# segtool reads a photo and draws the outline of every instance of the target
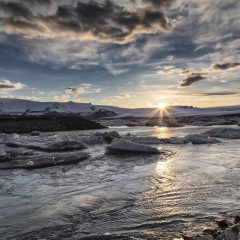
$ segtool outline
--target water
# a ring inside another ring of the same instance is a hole
[[[105,156],[104,145],[93,146],[88,149],[93,157],[76,165],[30,170],[14,170],[0,171],[0,239],[16,239],[20,240],[49,239],[177,239],[182,232],[187,233],[201,231],[204,225],[214,225],[214,218],[239,213],[240,191],[240,151],[239,146],[240,140],[224,140],[223,143],[210,145],[184,145],[164,146],[164,149],[172,150],[173,154],[169,157],[136,155],[132,156]],[[117,128],[122,135],[130,131],[138,136],[157,136],[161,137],[182,136],[192,133],[202,132],[209,128],[198,128],[194,127],[174,129],[138,127],[134,128]]]

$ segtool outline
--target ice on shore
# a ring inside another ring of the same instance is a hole
[[[110,153],[116,154],[133,153],[138,153],[153,154],[157,154],[161,152],[156,148],[142,144],[136,143],[128,140],[122,139],[119,140],[114,142],[110,145],[107,148],[107,152]]]
[[[205,134],[211,137],[223,138],[236,139],[240,139],[240,129],[238,128],[214,128],[209,131],[205,132]]]
[[[0,133],[0,142],[10,141],[11,140],[18,139],[20,136],[18,134],[14,133],[15,134],[10,134]]]
[[[221,141],[215,138],[212,138],[210,137],[206,134],[192,134],[185,136],[184,140],[185,139],[187,142],[191,142],[193,144],[211,144],[220,143]]]

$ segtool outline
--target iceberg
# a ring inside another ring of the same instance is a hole
[[[142,144],[136,143],[128,140],[122,139],[112,143],[112,144],[107,147],[107,153],[116,154],[123,154],[132,153],[139,154],[137,153],[146,154],[159,154],[160,152],[158,149],[153,147]]]

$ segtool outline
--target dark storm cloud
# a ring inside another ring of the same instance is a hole
[[[38,1],[25,0],[20,2],[0,2],[1,12],[11,16],[8,17],[0,15],[0,30],[9,33],[18,33],[23,34],[31,38],[38,36],[47,38],[49,36],[47,35],[72,34],[68,36],[71,37],[82,39],[124,42],[132,41],[138,34],[148,34],[162,31],[166,31],[170,29],[171,25],[167,17],[163,11],[159,9],[154,9],[146,6],[144,9],[137,9],[132,10],[108,0],[104,1],[88,1],[90,2],[79,1],[75,4],[57,5],[56,12],[49,15],[37,14],[33,14],[34,10],[36,10],[33,5],[39,3],[44,5],[52,3],[48,0]],[[158,3],[154,1],[154,4],[170,6],[172,1],[161,1]],[[30,25],[34,25],[33,30],[29,32]],[[26,31],[23,30],[27,27]]]
[[[216,70],[226,70],[232,68],[236,68],[234,67],[240,66],[240,63],[236,63],[230,62],[229,63],[215,64],[213,65],[213,69]]]
[[[0,11],[4,13],[6,13],[12,16],[13,17],[21,17],[28,18],[32,16],[32,14],[29,8],[23,4],[19,2],[1,2],[0,0]]]
[[[206,77],[205,77],[200,74],[191,74],[188,78],[184,79],[180,84],[181,87],[186,87],[191,85],[202,80],[206,79]]]

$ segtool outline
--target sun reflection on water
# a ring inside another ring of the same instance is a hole
[[[155,127],[155,128],[152,135],[155,137],[162,138],[169,138],[170,136],[170,131],[168,127]]]

